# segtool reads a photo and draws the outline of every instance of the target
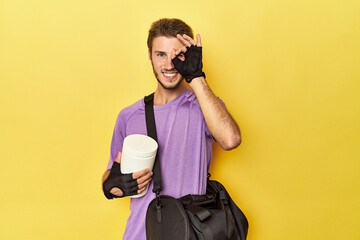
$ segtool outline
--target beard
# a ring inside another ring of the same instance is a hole
[[[180,79],[175,85],[171,86],[167,86],[161,81],[159,76],[157,72],[155,70],[153,65],[152,63],[153,72],[158,82],[164,89],[168,90],[172,90],[177,89],[180,84],[181,84],[184,79],[181,75],[181,78]]]

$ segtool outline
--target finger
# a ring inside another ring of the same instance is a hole
[[[187,36],[185,34],[182,36],[179,34],[177,34],[177,37],[184,45],[189,47],[190,45],[191,47],[191,43],[185,39],[184,38],[183,36]]]
[[[177,56],[177,58],[181,60],[181,61],[185,61],[185,57],[184,53],[180,52]]]
[[[175,69],[177,69],[181,66],[183,65],[184,58],[182,59],[181,60],[178,56],[173,59],[172,60],[173,66],[174,64]]]
[[[188,41],[191,45],[196,45],[196,42],[193,40],[195,39],[193,39],[189,36],[185,34],[183,34],[183,38]]]
[[[137,193],[139,194],[146,190],[146,187],[148,186],[144,186],[144,187],[138,190]]]
[[[145,175],[150,173],[150,170],[148,169],[143,169],[143,170],[136,172],[135,171],[132,175],[133,179],[137,179]]]
[[[116,162],[120,163],[121,161],[121,156],[122,154],[119,150],[117,157],[113,160]]]
[[[144,182],[138,185],[138,188],[141,189],[149,184],[152,179],[153,178],[150,178],[148,179]]]
[[[177,57],[181,52],[184,53],[188,50],[187,49],[184,45],[184,47],[182,47],[176,50],[175,54],[176,54]]]
[[[200,33],[199,35],[198,33],[196,37],[197,39],[197,44],[195,44],[199,47],[201,47],[202,46],[201,41]]]
[[[151,180],[152,174],[153,176],[152,172],[150,172],[147,174],[142,176],[137,179],[137,184],[141,184],[149,180],[150,178]]]

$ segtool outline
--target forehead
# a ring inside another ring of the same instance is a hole
[[[174,37],[172,37],[160,36],[153,39],[152,48],[153,53],[154,51],[171,52],[174,48],[177,49],[183,47],[184,45],[180,40]]]

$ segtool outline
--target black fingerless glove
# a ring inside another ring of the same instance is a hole
[[[185,78],[186,82],[190,83],[194,78],[203,76],[204,77],[205,77],[205,73],[201,71],[203,66],[202,63],[202,47],[198,47],[194,45],[189,46],[191,47],[187,47],[186,46],[187,50],[184,54],[185,56],[185,60],[183,61],[178,58],[178,56],[173,59],[172,58],[172,62],[177,71]]]
[[[125,197],[126,196],[136,195],[137,194],[138,186],[137,180],[132,178],[132,173],[128,174],[122,174],[120,168],[120,164],[116,162],[114,162],[110,171],[110,173],[106,181],[104,181],[103,186],[103,191],[105,195],[108,199]],[[122,190],[123,194],[121,197],[119,196],[113,195],[110,191],[110,190],[115,187],[116,187]]]

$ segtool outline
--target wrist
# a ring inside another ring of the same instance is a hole
[[[190,83],[194,80],[193,79],[200,77],[206,78],[206,76],[204,72],[200,72],[202,73],[199,73],[187,76],[188,77],[184,77],[186,82],[189,83]]]
[[[205,77],[201,76],[199,77],[197,77],[193,79],[192,80],[189,84],[190,87],[195,91],[199,88],[204,86],[208,84],[207,83]]]

